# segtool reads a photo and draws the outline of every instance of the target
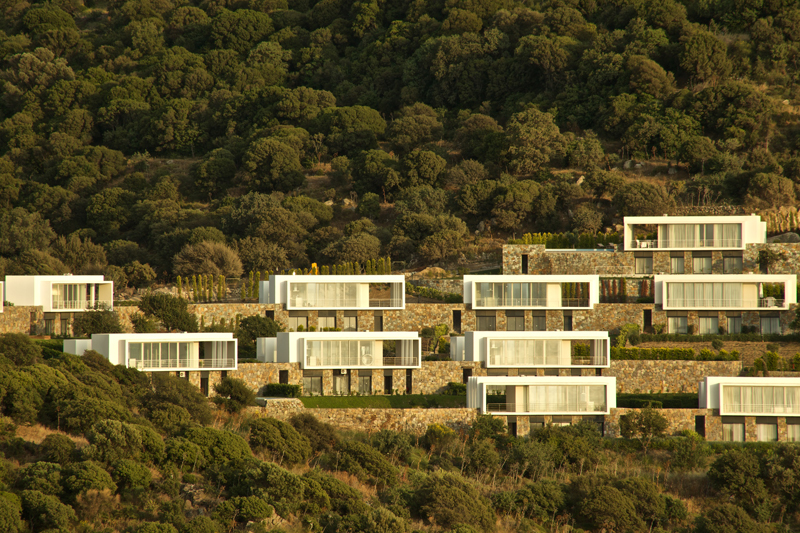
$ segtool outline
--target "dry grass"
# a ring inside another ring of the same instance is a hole
[[[61,431],[48,428],[39,424],[28,426],[18,426],[15,435],[29,442],[32,442],[38,445],[50,434],[57,434],[65,436],[71,439],[76,445],[78,449],[89,444],[87,440],[82,436],[72,435]]]
[[[378,492],[376,487],[359,481],[357,477],[347,472],[341,471],[337,471],[335,472],[329,472],[333,477],[338,480],[359,491],[369,500],[377,497]]]

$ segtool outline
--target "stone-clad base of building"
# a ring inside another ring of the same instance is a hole
[[[458,408],[428,409],[419,408],[404,409],[305,409],[300,401],[295,399],[288,400],[268,400],[267,405],[263,407],[249,407],[245,414],[276,418],[284,421],[299,413],[308,412],[322,422],[328,423],[341,430],[361,431],[372,433],[383,430],[402,431],[419,435],[424,434],[430,424],[440,424],[456,430],[467,430],[478,416],[478,409]]]

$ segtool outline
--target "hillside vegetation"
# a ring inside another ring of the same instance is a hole
[[[800,526],[796,473],[800,452],[798,444],[742,445],[706,442],[691,431],[679,437],[658,438],[656,433],[634,433],[634,439],[603,439],[593,423],[533,430],[531,438],[510,437],[501,420],[482,416],[462,432],[434,423],[423,436],[376,429],[368,434],[339,432],[313,418],[313,408],[287,422],[219,411],[187,381],[163,373],[150,378],[135,370],[112,365],[92,351],[81,358],[37,345],[24,335],[0,335],[0,531],[7,533],[71,532],[178,533],[268,532],[387,533],[438,532],[465,533],[562,531],[677,532],[687,531],[764,533],[790,531]],[[227,380],[232,391],[240,382]]]
[[[670,213],[680,205],[731,203],[751,207],[793,205],[800,174],[798,135],[800,8],[792,1],[513,0],[310,0],[100,1],[58,0],[46,3],[0,1],[0,274],[104,272],[122,287],[188,274],[237,276],[244,272],[373,259],[390,254],[394,260],[427,263],[480,257],[492,248],[489,238],[533,231],[597,232],[621,215]]]

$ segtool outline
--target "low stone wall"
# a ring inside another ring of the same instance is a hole
[[[705,409],[658,409],[658,413],[662,415],[668,420],[669,424],[665,434],[670,435],[675,435],[685,430],[695,431],[696,427],[696,416],[704,416],[707,423],[713,416],[713,410]],[[639,411],[639,409],[627,408],[617,408],[611,410],[610,414],[605,417],[605,423],[604,432],[606,437],[615,438],[621,437],[619,425],[620,417],[631,412]],[[706,436],[708,440],[721,440],[721,430],[719,435],[715,434],[709,435],[709,428],[706,424]]]
[[[480,362],[440,361],[423,361],[419,370],[414,370],[413,383],[413,394],[438,394],[443,392],[447,387],[450,382],[462,383],[465,369],[471,372],[471,376],[486,376],[486,369],[482,367]]]
[[[44,334],[44,315],[42,306],[4,306],[3,311],[0,315],[0,334],[9,333],[18,333],[40,335]]]
[[[440,291],[444,293],[455,293],[460,295],[463,294],[463,279],[435,279],[421,278],[419,279],[408,280],[412,285],[426,287]]]
[[[304,409],[300,400],[286,400],[274,401],[270,400],[265,407],[249,407],[246,414],[287,420],[297,414],[305,412],[314,415],[319,421],[331,424],[340,430],[361,431],[372,433],[383,430],[401,431],[422,435],[430,424],[441,424],[456,430],[467,430],[478,416],[478,410],[465,408],[433,409],[414,408],[410,409]]]
[[[610,368],[603,370],[603,375],[617,377],[617,393],[698,393],[698,383],[706,376],[739,376],[742,367],[740,361],[688,361],[612,360]]]

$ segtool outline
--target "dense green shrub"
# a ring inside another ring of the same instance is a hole
[[[299,385],[270,383],[265,386],[264,395],[270,397],[282,397],[295,398],[300,396],[303,388]]]
[[[452,395],[466,395],[466,384],[457,382],[449,382],[443,394]]]
[[[355,476],[361,481],[383,486],[389,486],[395,483],[398,472],[380,452],[368,444],[356,441],[342,441],[337,442],[335,449],[328,456],[326,462],[330,468],[339,471],[345,471]]]
[[[107,310],[98,310],[94,311],[88,311],[81,313],[76,313],[76,317],[73,321],[72,328],[73,336],[81,338],[88,338],[97,333],[120,333],[124,332],[123,326],[120,322],[118,314],[113,311]]]
[[[191,423],[192,419],[191,415],[183,406],[162,403],[156,405],[154,408],[146,410],[146,417],[155,427],[168,434],[174,433],[178,431],[183,427]]]
[[[296,429],[289,424],[273,418],[261,418],[251,422],[250,427],[249,443],[253,450],[261,450],[267,452],[279,463],[296,464],[306,462],[311,455],[311,446],[307,438],[299,433]]]
[[[771,530],[767,525],[759,523],[748,515],[746,511],[740,507],[729,503],[722,503],[699,516],[695,523],[695,530],[699,533],[728,533],[734,531],[738,533],[766,533]]]
[[[238,435],[232,432],[224,430],[218,430],[210,428],[188,428],[183,432],[183,437],[187,440],[199,446],[202,450],[207,464],[224,464],[230,461],[242,459],[251,456],[251,451],[246,441]]]
[[[127,533],[178,533],[178,531],[172,524],[157,522],[146,522],[132,527],[127,530]]]
[[[240,379],[226,377],[214,385],[214,390],[216,394],[212,399],[215,404],[222,407],[230,413],[237,413],[246,407],[256,405],[255,400],[255,393]]]
[[[122,459],[115,462],[112,466],[112,477],[116,483],[119,489],[143,489],[149,486],[152,476],[148,467],[136,461],[124,459]]]
[[[109,463],[125,458],[155,463],[160,462],[164,454],[164,443],[160,436],[150,428],[112,420],[102,420],[94,424],[87,434],[87,438],[91,444],[91,450],[85,452],[95,459]]]
[[[22,503],[23,517],[30,522],[31,526],[37,530],[54,529],[59,529],[69,531],[72,523],[76,522],[76,517],[75,513],[71,507],[62,503],[55,496],[47,495],[35,490],[26,490],[19,495]]]
[[[68,501],[74,502],[78,496],[90,490],[96,490],[100,491],[108,489],[115,493],[117,487],[110,475],[106,470],[96,463],[88,461],[73,463],[65,467],[62,471],[62,482],[64,498]]]
[[[301,413],[290,418],[289,422],[299,433],[307,438],[311,446],[314,453],[323,452],[329,450],[336,444],[337,438],[334,426],[320,421],[310,413]]]
[[[8,333],[0,335],[0,354],[19,367],[34,364],[40,360],[42,355],[42,348],[34,342],[28,335],[17,333]]]
[[[730,353],[723,350],[716,354],[709,350],[703,350],[699,353],[690,348],[624,348],[616,346],[611,348],[611,360],[680,360],[737,361],[741,358],[736,350]]]
[[[410,295],[422,297],[441,301],[445,303],[463,303],[463,295],[456,293],[445,293],[436,289],[423,286],[417,286],[410,283],[406,283],[406,293]]]
[[[477,527],[484,531],[491,531],[494,525],[494,518],[489,503],[480,494],[473,485],[466,480],[454,474],[430,475],[415,494],[416,507],[420,517],[431,520],[441,527],[451,528],[459,524],[465,524]]]
[[[19,533],[22,527],[21,515],[22,509],[21,503],[18,496],[12,493],[0,491],[0,531],[7,533]]]
[[[198,325],[196,316],[188,312],[188,304],[186,300],[168,294],[160,293],[154,293],[143,296],[139,304],[139,308],[145,317],[153,317],[159,320],[163,326],[168,331],[182,331],[193,332],[198,330]]]
[[[184,408],[191,415],[193,420],[201,424],[208,424],[213,417],[208,399],[194,386],[186,380],[162,373],[154,373],[152,380],[152,390],[147,392],[142,399],[144,404],[149,410],[159,408],[163,405],[177,405]]]
[[[16,486],[21,489],[38,491],[44,494],[58,496],[63,492],[61,481],[62,475],[62,469],[61,465],[47,462],[37,462],[26,466],[17,473],[17,477]]]
[[[630,394],[625,394],[621,393],[617,395],[617,407],[636,408],[647,407],[649,403],[651,407],[657,408],[661,407],[669,409],[697,409],[699,400],[697,394],[689,393],[662,393],[644,394],[640,393]]]
[[[222,533],[222,526],[216,521],[206,516],[197,516],[190,521],[182,528],[181,533]]]
[[[227,500],[218,505],[215,511],[215,515],[221,520],[225,522],[235,521],[244,523],[252,521],[260,521],[265,519],[272,515],[274,509],[263,499],[256,496],[247,496],[245,497],[234,497]]]
[[[603,528],[612,531],[639,531],[644,529],[644,523],[637,514],[636,505],[632,498],[623,492],[613,487],[607,486],[594,488],[580,504],[580,513],[597,529]]]
[[[179,469],[186,472],[193,472],[199,469],[205,465],[206,460],[204,451],[202,447],[195,443],[182,437],[176,437],[172,438],[168,438],[165,443],[165,454],[168,461],[169,461]]]

